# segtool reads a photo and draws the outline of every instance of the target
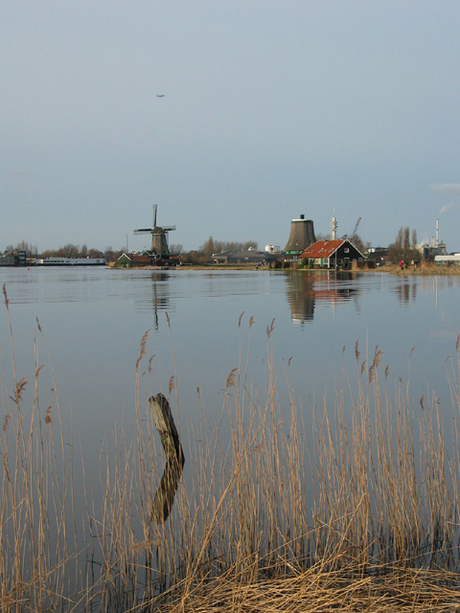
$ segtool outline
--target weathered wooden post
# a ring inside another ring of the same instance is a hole
[[[166,455],[167,461],[160,485],[155,494],[150,517],[152,521],[159,523],[163,523],[168,517],[171,511],[179,481],[182,474],[185,459],[177,430],[173,418],[169,403],[163,394],[157,394],[156,396],[149,399],[151,411],[155,426],[159,433],[162,444]]]

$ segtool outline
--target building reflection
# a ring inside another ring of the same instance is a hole
[[[418,292],[432,291],[436,297],[436,306],[438,299],[438,293],[447,288],[458,288],[460,285],[460,276],[448,275],[444,276],[440,275],[430,275],[424,276],[407,277],[401,278],[399,283],[393,290],[402,306],[407,306],[410,301],[415,302]]]
[[[292,272],[286,274],[287,286],[287,297],[290,307],[292,321],[302,324],[313,322],[315,308],[318,302],[333,308],[339,305],[357,297],[360,291],[357,287],[350,284],[357,278],[358,273],[352,272],[334,272],[325,273],[305,272]]]
[[[360,274],[355,272],[332,272],[299,271],[286,273],[286,294],[291,313],[291,320],[303,324],[313,321],[315,310],[318,304],[334,309],[338,306],[357,298],[361,290],[355,282]],[[144,283],[140,285],[140,291],[135,300],[136,310],[153,312],[153,328],[158,331],[160,311],[173,313],[176,307],[175,303],[176,293],[170,286],[170,271],[153,271],[149,276],[144,278]],[[211,291],[207,288],[206,295],[214,294],[216,290]]]
[[[418,283],[417,279],[405,278],[402,279],[400,284],[396,286],[395,290],[394,290],[400,303],[404,306],[408,305],[410,301],[415,302],[417,294]]]

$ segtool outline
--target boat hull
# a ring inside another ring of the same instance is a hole
[[[54,257],[49,258],[37,259],[35,263],[36,266],[46,266],[44,267],[53,266],[97,266],[106,265],[105,258],[76,258]]]

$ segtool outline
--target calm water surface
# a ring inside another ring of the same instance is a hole
[[[149,330],[144,371],[151,357],[152,374],[144,376],[145,394],[167,392],[173,375],[179,396],[179,420],[194,420],[201,404],[196,390],[200,388],[207,415],[220,415],[226,378],[250,348],[249,377],[263,397],[267,376],[267,327],[274,321],[270,344],[275,370],[280,373],[279,397],[288,406],[286,374],[307,417],[314,404],[321,404],[325,393],[331,398],[344,367],[352,382],[356,374],[355,347],[357,341],[363,362],[367,351],[371,360],[376,346],[383,351],[382,368],[389,364],[390,378],[406,380],[410,371],[411,394],[415,407],[422,394],[434,388],[442,404],[450,407],[448,376],[451,361],[445,358],[455,352],[455,341],[460,332],[460,277],[401,277],[378,273],[339,275],[325,273],[250,271],[198,271],[176,270],[164,272],[111,270],[98,268],[0,269],[0,281],[6,284],[14,337],[17,378],[27,375],[33,381],[34,363],[34,335],[38,337],[38,364],[47,362],[47,350],[37,328],[37,317],[53,362],[61,410],[64,419],[72,414],[74,432],[81,438],[84,450],[96,445],[117,422],[134,422],[135,367],[142,336]],[[0,321],[0,340],[7,373],[10,353],[9,328],[6,309],[2,306]],[[40,376],[41,393],[46,395],[54,386],[49,365]]]
[[[290,403],[294,400],[300,414],[301,439],[313,450],[312,412],[325,403],[332,417],[336,391],[345,381],[345,412],[351,405],[348,387],[356,397],[357,378],[364,360],[371,362],[377,345],[382,352],[382,371],[388,367],[387,387],[392,391],[410,378],[410,414],[415,426],[421,412],[420,399],[424,393],[427,406],[433,389],[444,414],[447,440],[452,406],[449,379],[454,361],[445,359],[454,352],[459,330],[460,277],[401,277],[378,273],[338,275],[328,273],[257,271],[177,271],[165,272],[112,270],[96,268],[14,269],[0,268],[0,280],[8,295],[16,368],[16,382],[28,376],[21,409],[25,433],[29,432],[35,369],[43,365],[38,376],[38,393],[41,416],[52,406],[53,459],[57,461],[56,483],[65,482],[68,535],[75,519],[75,560],[81,570],[76,573],[71,562],[70,575],[94,581],[104,566],[98,539],[88,537],[97,533],[103,542],[111,518],[103,515],[109,498],[117,507],[117,491],[124,488],[124,468],[129,482],[142,466],[140,484],[158,483],[165,458],[158,441],[152,463],[128,465],[140,458],[127,450],[136,433],[135,394],[136,365],[142,338],[148,333],[142,369],[140,396],[145,409],[148,397],[161,391],[168,395],[172,376],[179,396],[172,394],[171,406],[179,427],[186,458],[182,482],[188,498],[193,501],[197,469],[206,470],[195,452],[202,438],[205,450],[214,450],[214,422],[219,423],[219,447],[224,457],[217,464],[224,473],[228,416],[223,412],[225,380],[249,357],[247,387],[264,404],[267,385],[267,365],[272,357],[275,374],[280,374],[276,390],[285,434],[289,432]],[[0,345],[3,373],[0,377],[3,405],[7,412],[15,404],[7,399],[14,394],[8,309],[0,304]],[[135,543],[145,540],[139,490],[126,508],[126,538],[133,534]],[[51,471],[48,496],[52,514],[55,495],[52,462],[44,452],[45,483]],[[307,514],[315,507],[314,481],[304,491]],[[60,446],[55,389],[59,402],[65,445]],[[49,533],[51,552],[59,539],[52,518]],[[16,448],[14,428],[10,427],[3,436]],[[33,476],[40,465],[39,452],[29,466]],[[66,479],[59,470],[63,450]],[[356,342],[361,353],[357,364],[355,356]],[[204,410],[207,422],[200,433]],[[138,593],[144,593],[143,574]],[[70,493],[67,479],[72,474]],[[267,328],[274,328],[268,339]]]

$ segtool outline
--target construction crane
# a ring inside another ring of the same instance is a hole
[[[361,220],[361,217],[359,217],[351,234],[350,237],[353,237],[356,233]]]
[[[359,224],[361,220],[361,217],[359,217],[357,221],[351,234],[349,235],[345,234],[342,238],[343,239],[349,239],[355,235],[357,231]]]

